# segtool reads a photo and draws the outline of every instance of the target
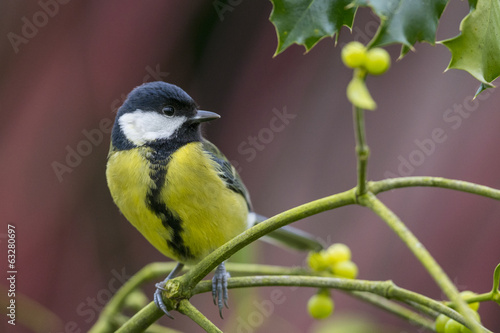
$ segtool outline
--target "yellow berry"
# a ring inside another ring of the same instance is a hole
[[[471,298],[477,296],[477,294],[471,291],[464,291],[460,293],[460,296],[463,298],[461,299],[466,299]],[[472,310],[477,311],[478,311],[480,303],[479,302],[475,302],[473,303],[469,303],[468,305]]]
[[[387,51],[381,48],[375,48],[369,50],[366,55],[365,67],[369,74],[376,75],[380,75],[386,72],[389,68],[391,63],[391,59]]]
[[[341,57],[343,62],[347,67],[352,68],[358,68],[363,66],[365,62],[366,58],[366,48],[363,44],[359,42],[353,41],[345,45],[341,52]]]
[[[351,252],[350,248],[346,245],[341,243],[337,243],[332,245],[326,250],[325,257],[326,262],[330,265],[332,265],[338,262],[345,261],[349,261],[351,258]]]
[[[319,293],[312,296],[309,300],[307,305],[309,314],[316,319],[323,319],[329,317],[333,313],[334,307],[334,303],[330,295],[323,293]]]
[[[357,277],[358,273],[358,269],[357,265],[353,262],[349,260],[350,261],[343,261],[336,263],[332,266],[332,273],[337,276],[344,278],[350,279],[354,279]]]
[[[329,266],[325,259],[324,251],[319,251],[321,252],[311,252],[308,257],[307,260],[309,266],[312,270],[317,271],[322,271],[328,269]]]
[[[472,331],[468,328],[466,326],[462,325],[460,331],[460,333],[472,333]]]
[[[462,327],[464,327],[463,325],[454,320],[450,319],[446,324],[444,329],[444,333],[460,333]]]
[[[450,319],[450,318],[443,314],[441,314],[436,318],[435,325],[435,331],[438,333],[444,333],[445,326],[446,324]]]

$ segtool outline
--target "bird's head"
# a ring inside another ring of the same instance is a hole
[[[143,84],[132,90],[123,104],[118,111],[113,129],[112,137],[113,145],[118,148],[125,149],[144,145],[150,143],[161,141],[175,140],[188,142],[200,139],[199,123],[219,118],[218,114],[208,111],[199,110],[194,100],[184,91],[176,85],[158,81]]]

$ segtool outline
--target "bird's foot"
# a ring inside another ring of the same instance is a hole
[[[164,281],[155,284],[156,289],[154,295],[154,302],[158,308],[162,310],[166,315],[172,319],[174,319],[174,318],[169,312],[166,305],[165,304],[162,297],[162,292],[166,291],[165,287],[167,282],[175,277],[182,269],[184,265],[185,264],[178,263],[176,267],[170,273]]]
[[[224,261],[216,268],[214,276],[212,280],[212,294],[214,302],[219,308],[219,313],[221,318],[223,318],[222,314],[223,304],[228,308],[228,288],[227,290],[228,281],[227,281],[230,275],[226,270]]]
[[[162,292],[165,291],[165,287],[167,280],[164,281],[156,284],[156,289],[154,295],[154,301],[157,307],[163,311],[169,318],[174,319],[174,318],[169,312],[163,300],[162,296]]]

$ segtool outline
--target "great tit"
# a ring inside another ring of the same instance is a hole
[[[163,282],[157,284],[154,299],[156,305],[171,317],[160,295],[167,281],[175,277],[185,265],[194,264],[228,241],[264,218],[253,212],[248,192],[236,170],[214,144],[203,138],[199,124],[221,117],[214,112],[199,110],[194,100],[185,92],[175,85],[163,82],[149,82],[132,90],[117,113],[112,132],[106,174],[108,184],[113,200],[126,218],[158,250],[166,256],[175,260],[179,263]],[[273,235],[279,241],[297,249],[318,250],[323,246],[312,236],[292,227],[275,231]],[[213,296],[222,318],[223,303],[227,306],[227,280],[229,276],[223,263],[218,266],[213,277]]]

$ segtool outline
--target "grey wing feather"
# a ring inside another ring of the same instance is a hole
[[[245,198],[249,211],[252,211],[252,207],[250,198],[249,193],[239,175],[236,170],[227,159],[214,144],[204,139],[203,142],[203,147],[205,151],[209,153],[214,161],[219,165],[219,176],[225,183],[228,188],[235,192],[241,194]]]
[[[254,213],[251,204],[249,193],[236,170],[227,159],[219,150],[216,146],[203,138],[203,147],[206,152],[210,154],[212,158],[219,166],[219,176],[225,183],[227,187],[233,191],[242,195],[246,200],[249,211],[250,225],[257,224],[267,219],[264,216]],[[262,239],[274,244],[281,244],[287,247],[302,251],[318,251],[324,248],[324,244],[316,237],[299,229],[289,226],[285,226],[270,233]]]

